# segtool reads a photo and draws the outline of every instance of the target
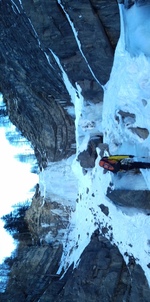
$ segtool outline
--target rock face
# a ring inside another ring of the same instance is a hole
[[[74,270],[72,265],[64,276],[57,273],[62,252],[62,246],[60,238],[61,232],[68,222],[68,213],[61,215],[61,220],[55,212],[56,209],[61,211],[60,205],[49,202],[44,204],[37,186],[37,189],[33,198],[32,205],[26,213],[25,219],[28,222],[29,230],[28,236],[21,236],[19,244],[14,259],[9,261],[10,267],[9,279],[5,293],[0,293],[0,301],[7,302],[9,301],[14,302],[18,301],[25,302],[37,301],[46,302],[68,302],[72,301],[79,302],[92,301],[97,302],[101,301],[111,302],[113,301],[118,302],[123,301],[136,302],[148,302],[150,291],[148,284],[143,271],[132,255],[125,255],[129,258],[128,266],[125,262],[117,247],[105,238],[105,232],[104,227],[101,232],[97,229],[92,236],[89,244],[85,249],[81,257],[79,265]],[[110,210],[101,203],[100,208],[107,217]],[[47,232],[51,233],[49,238],[53,238],[53,242],[44,239]]]
[[[35,195],[32,200],[32,203],[30,207],[26,212],[25,219],[28,225],[28,227],[31,233],[32,241],[36,244],[48,244],[51,246],[59,246],[61,241],[62,244],[62,238],[65,233],[65,231],[69,222],[70,211],[70,207],[65,206],[65,207],[60,203],[50,200],[43,201],[43,197]]]
[[[12,122],[16,125],[32,144],[35,150],[35,153],[41,166],[45,167],[48,160],[52,161],[56,161],[70,155],[76,151],[71,147],[75,141],[74,118],[69,115],[66,108],[73,106],[68,92],[64,84],[61,70],[55,58],[54,54],[58,57],[61,65],[67,74],[71,83],[75,88],[75,82],[81,85],[83,95],[86,99],[94,102],[98,102],[102,101],[103,95],[102,85],[106,83],[109,78],[110,71],[112,66],[114,49],[119,36],[119,20],[118,9],[116,1],[112,1],[111,6],[105,1],[78,1],[78,3],[73,1],[62,1],[61,5],[58,1],[48,1],[44,0],[36,1],[29,1],[7,0],[0,2],[1,19],[0,24],[0,59],[1,65],[0,88],[7,106],[8,114]],[[79,38],[76,39],[71,25],[72,20]]]
[[[108,191],[107,194],[108,198],[110,198],[114,203],[119,205],[128,207],[132,207],[136,208],[150,211],[150,191],[146,190],[114,190],[112,191]]]
[[[87,145],[87,150],[82,151],[78,156],[78,158],[77,158],[80,163],[81,166],[86,169],[87,168],[93,168],[95,165],[95,161],[97,157],[96,148],[96,147],[100,147],[101,144],[103,139],[101,136],[98,136],[90,140],[88,146]]]
[[[103,91],[102,86],[108,81],[113,61],[114,50],[119,36],[119,19],[118,6],[116,0],[77,0],[64,0],[60,1],[52,0],[0,0],[0,7],[1,16],[0,23],[0,90],[3,94],[10,120],[17,126],[22,133],[32,144],[40,166],[45,168],[48,161],[58,161],[71,155],[76,151],[73,147],[75,140],[74,116],[68,113],[73,109],[73,104],[67,88],[64,83],[62,69],[66,72],[71,84],[75,88],[77,82],[81,87],[85,102],[101,103],[103,99]],[[0,294],[0,301],[14,302],[18,301],[25,302],[37,301],[44,302],[68,302],[72,301],[89,302],[110,301],[148,302],[150,294],[149,288],[143,272],[131,256],[129,266],[127,267],[117,247],[113,245],[98,232],[94,233],[89,244],[83,253],[79,266],[74,271],[72,266],[61,280],[57,274],[57,270],[62,252],[62,246],[59,242],[61,234],[60,230],[64,231],[68,221],[69,209],[58,219],[56,209],[62,214],[62,207],[54,201],[45,204],[37,191],[33,199],[32,205],[26,214],[31,236],[30,242],[24,239],[20,242],[15,258],[11,265],[10,277],[5,293]],[[42,240],[47,232],[51,232],[55,242]],[[135,1],[117,1],[124,4],[127,8],[131,7]],[[87,161],[84,166],[90,165],[92,168],[95,157],[95,148],[91,162]],[[134,118],[134,115],[126,116],[120,111],[121,118]],[[108,209],[101,205],[102,211],[108,216]],[[140,5],[143,1],[136,1]],[[44,224],[45,228],[40,227]]]
[[[18,301],[25,302],[37,301],[46,302],[68,302],[72,301],[77,302],[81,301],[94,302],[104,301],[108,302],[115,301],[115,302],[126,301],[149,302],[149,288],[145,277],[139,265],[136,265],[134,260],[131,255],[128,267],[126,265],[117,248],[109,242],[96,231],[93,235],[90,243],[86,248],[81,258],[79,266],[74,271],[71,266],[68,271],[61,280],[60,277],[57,273],[62,247],[43,246],[25,245],[22,249],[21,246],[18,250],[17,256],[11,268],[10,279],[5,294],[0,294],[0,298],[2,302],[9,301],[14,302]]]

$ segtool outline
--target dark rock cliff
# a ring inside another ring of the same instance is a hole
[[[40,166],[45,167],[48,161],[57,161],[74,153],[75,134],[74,117],[69,115],[67,108],[73,105],[69,94],[63,80],[62,72],[53,54],[57,56],[72,85],[76,88],[76,83],[80,84],[83,95],[87,101],[91,101],[95,103],[102,102],[103,98],[103,91],[102,86],[108,81],[113,61],[114,50],[119,37],[119,17],[117,1],[97,0],[65,0],[61,1],[51,0],[13,0],[0,0],[0,88],[7,106],[7,110],[10,120],[20,129],[22,133],[33,145]],[[98,232],[94,233],[89,244],[82,255],[79,266],[74,271],[71,266],[66,274],[61,280],[57,274],[62,250],[62,246],[58,244],[54,246],[38,241],[41,236],[41,229],[39,229],[38,219],[47,212],[44,207],[40,213],[34,209],[28,219],[32,240],[28,241],[22,240],[19,245],[17,253],[11,268],[10,277],[5,294],[0,294],[0,301],[14,302],[18,301],[25,302],[37,301],[46,302],[62,301],[67,302],[73,301],[80,302],[102,301],[119,302],[123,301],[134,302],[148,302],[150,294],[149,288],[143,272],[140,266],[136,265],[134,259],[130,257],[129,266],[126,265],[117,247],[112,245]],[[73,22],[82,46],[82,53],[75,37],[70,22]],[[128,8],[132,6],[135,1],[118,1]],[[38,207],[39,198],[35,204]]]
[[[71,101],[70,96],[64,84],[62,76],[62,72],[55,59],[53,53],[58,57],[63,68],[67,74],[71,83],[75,88],[75,83],[80,84],[83,94],[87,101],[100,102],[103,98],[103,91],[101,85],[105,84],[109,78],[110,71],[112,66],[114,49],[119,36],[119,20],[118,9],[116,1],[112,1],[111,6],[105,1],[63,1],[61,6],[58,1],[20,1],[2,0],[0,3],[1,18],[0,23],[0,90],[3,94],[7,106],[8,114],[11,120],[21,131],[33,145],[37,157],[41,166],[46,166],[47,160],[56,161],[61,159],[75,152],[72,146],[75,142],[74,118],[69,115],[66,108],[73,105]],[[82,55],[70,24],[64,12],[63,7],[69,16],[75,27],[78,33],[78,37],[81,42],[83,55]]]
[[[28,246],[23,240],[20,244],[17,255],[11,268],[10,277],[5,294],[1,294],[0,297],[1,301],[6,302],[10,301],[15,302],[19,301],[24,302],[38,301],[43,302],[68,302],[72,301],[77,302],[81,301],[82,302],[97,302],[101,301],[110,302],[120,302],[125,301],[131,302],[135,301],[140,302],[149,302],[149,288],[145,277],[140,266],[135,263],[135,259],[131,256],[129,258],[129,263],[127,267],[117,247],[113,245],[96,230],[91,239],[90,243],[86,248],[81,258],[79,266],[74,270],[71,266],[63,278],[56,273],[59,266],[59,261],[62,251],[61,245],[57,247],[58,248],[48,245],[31,245],[28,241]]]

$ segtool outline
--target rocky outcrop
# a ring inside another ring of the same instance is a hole
[[[26,211],[25,220],[27,222],[29,230],[31,234],[32,240],[34,244],[40,244],[38,245],[48,244],[53,247],[62,244],[64,235],[69,222],[69,220],[71,209],[69,206],[64,206],[64,205],[53,200],[44,200],[44,198],[40,196],[40,194],[37,195],[35,194],[32,200],[32,203],[29,209]]]
[[[71,302],[69,301],[82,302],[97,302],[102,301],[111,302],[113,301],[118,302],[123,301],[136,302],[148,302],[150,291],[144,274],[140,266],[135,263],[135,259],[131,256],[128,256],[129,260],[127,267],[117,247],[113,245],[96,231],[93,235],[90,243],[86,248],[81,257],[79,265],[76,269],[72,270],[71,266],[62,279],[57,273],[57,271],[62,250],[61,246],[56,247],[48,246],[26,246],[22,249],[18,249],[17,256],[11,268],[10,279],[5,294],[0,294],[0,298],[2,302],[9,301],[14,302],[18,301],[25,302],[37,301],[46,302]]]
[[[129,128],[132,132],[133,133],[134,133],[138,136],[144,140],[148,138],[149,134],[149,132],[146,128],[134,127],[129,127]]]
[[[68,302],[72,301],[89,302],[93,301],[96,302],[103,301],[110,302],[114,301],[145,302],[149,302],[150,289],[143,271],[132,255],[125,254],[126,262],[125,262],[116,245],[112,244],[111,240],[106,239],[105,235],[108,231],[107,227],[102,227],[101,232],[98,228],[92,235],[90,242],[81,255],[79,264],[74,270],[72,265],[63,276],[63,271],[58,275],[59,266],[63,248],[62,246],[63,234],[68,223],[69,209],[65,211],[62,205],[50,200],[44,201],[40,194],[39,187],[37,184],[35,194],[33,198],[31,207],[26,212],[25,219],[28,224],[29,233],[20,235],[20,242],[13,258],[9,260],[10,270],[8,283],[5,292],[0,294],[0,300],[4,302],[14,302],[18,301],[25,302],[37,301],[46,302]],[[131,207],[136,207],[143,208],[143,204],[138,199],[133,201],[138,204],[133,204],[131,196],[127,195],[123,198],[123,191],[117,192],[113,199],[116,201],[118,196],[123,200],[122,206],[129,206],[128,198],[132,201]],[[102,204],[99,205],[102,212],[107,216],[109,215],[109,208]],[[111,193],[107,196],[113,200]],[[149,262],[146,266],[150,267]]]
[[[0,300],[4,302],[9,301],[14,302],[19,301],[23,302],[27,301],[29,302],[34,301],[38,301],[43,294],[47,287],[55,280],[55,276],[57,271],[62,250],[61,246],[56,249],[52,249],[50,246],[36,246],[38,245],[32,246],[25,246],[22,248],[18,248],[17,257],[14,259],[14,263],[12,264],[9,281],[6,290],[5,294],[0,294]]]
[[[109,78],[113,60],[113,52],[119,36],[119,17],[117,4],[115,0],[109,5],[107,1],[97,1],[93,0],[89,1],[51,1],[41,0],[35,1],[1,0],[0,5],[1,16],[0,25],[0,60],[1,64],[0,81],[0,90],[3,94],[7,107],[9,117],[14,124],[19,128],[22,133],[32,144],[34,148],[36,156],[41,166],[45,167],[48,161],[57,161],[70,155],[76,151],[72,147],[75,142],[74,118],[68,114],[67,108],[73,106],[71,99],[63,80],[62,71],[56,59],[56,55],[74,88],[77,82],[81,87],[85,100],[96,102],[101,102],[103,98],[103,90],[101,85],[105,84]],[[74,29],[78,34],[75,38]]]
[[[144,210],[148,210],[148,214],[150,211],[150,191],[146,190],[108,190],[107,195],[116,205],[121,205],[119,206],[127,207],[131,208],[132,207]]]
[[[101,136],[96,136],[96,137],[90,140],[89,141],[87,148],[87,149],[79,153],[77,159],[80,163],[81,166],[86,169],[87,168],[93,168],[95,165],[95,161],[97,157],[97,156],[96,148],[101,146],[99,145],[102,145],[103,137]]]

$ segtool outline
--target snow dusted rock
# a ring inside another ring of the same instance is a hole
[[[134,124],[136,120],[136,117],[134,113],[126,112],[122,110],[119,110],[116,115],[116,121],[118,118],[118,122],[121,116],[121,118],[123,123],[127,125]]]
[[[91,239],[91,241],[81,256],[80,262],[78,267],[72,271],[72,266],[61,280],[57,272],[62,247],[53,248],[49,246],[24,246],[24,249],[19,248],[16,260],[12,264],[10,278],[5,294],[0,294],[1,301],[6,302],[10,301],[13,302],[19,301],[24,302],[38,301],[43,302],[55,302],[68,302],[72,301],[77,302],[92,302],[97,302],[102,301],[109,302],[113,301],[118,302],[124,301],[137,302],[149,302],[149,288],[145,277],[140,266],[135,263],[135,260],[131,255],[128,267],[126,265],[117,247],[113,245],[105,238],[100,235],[96,230]]]
[[[98,136],[96,137],[92,139],[91,138],[88,144],[87,149],[88,150],[85,150],[80,153],[79,154],[77,159],[80,163],[80,165],[84,168],[93,168],[95,165],[95,161],[97,157],[97,155],[96,148],[100,146],[98,145],[102,145],[102,137],[100,136]]]
[[[69,206],[63,206],[63,202],[61,203],[49,200],[43,200],[43,197],[39,196],[34,196],[32,200],[32,202],[31,207],[27,210],[25,218],[29,228],[34,245],[35,244],[41,245],[41,246],[45,245],[49,245],[53,247],[58,247],[63,241],[63,237],[67,227],[69,220],[70,212],[71,210]]]
[[[111,190],[107,192],[107,196],[116,204],[126,207],[140,208],[141,209],[150,211],[150,191],[146,190]]]
[[[80,1],[48,1],[43,0],[35,1],[7,1],[0,1],[0,10],[3,11],[0,26],[0,38],[1,44],[0,48],[1,66],[0,80],[1,84],[0,88],[7,106],[9,116],[12,122],[20,129],[22,133],[33,145],[37,159],[41,166],[45,168],[48,161],[56,161],[69,156],[76,151],[72,147],[75,142],[75,136],[74,117],[68,114],[67,108],[73,105],[69,94],[67,88],[64,83],[62,73],[60,66],[64,69],[71,83],[75,87],[76,83],[80,84],[83,94],[87,100],[97,103],[103,99],[103,91],[102,87],[108,80],[113,61],[113,54],[119,35],[119,17],[117,4],[115,0],[111,1],[111,8],[105,0],[105,9],[103,9],[103,3],[93,0],[89,2],[80,0]],[[60,65],[57,64],[55,54],[60,61]]]
[[[137,128],[133,127],[129,127],[129,128],[132,132],[136,134],[141,138],[144,140],[149,136],[149,131],[145,128],[135,127]]]
[[[102,212],[107,216],[109,215],[109,208],[103,204],[100,204],[99,207],[100,207]]]
[[[78,155],[78,159],[80,163],[80,165],[84,168],[93,168],[95,166],[95,162],[96,156],[97,155],[96,152],[90,153],[89,150],[85,150],[83,151]]]

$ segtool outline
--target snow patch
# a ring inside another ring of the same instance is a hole
[[[41,195],[44,196],[44,199],[49,199],[54,200],[66,206],[69,206],[74,209],[75,207],[75,202],[77,195],[77,180],[72,170],[72,163],[74,159],[74,156],[73,156],[69,158],[68,159],[57,162],[51,163],[49,163],[48,167],[39,174],[39,178]]]

